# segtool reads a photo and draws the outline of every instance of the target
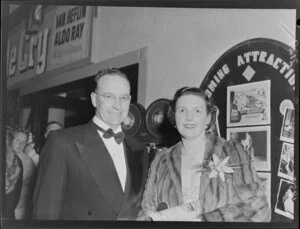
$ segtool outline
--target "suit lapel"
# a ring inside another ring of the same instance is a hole
[[[137,192],[135,193],[139,192],[140,186],[142,180],[143,170],[143,166],[141,157],[144,155],[144,149],[136,145],[136,142],[133,142],[133,139],[129,136],[125,135],[124,144],[124,149],[126,157],[127,169],[127,177],[128,179],[126,181],[125,192],[130,191]]]
[[[143,162],[142,158],[144,155],[144,148],[141,148],[137,142],[129,136],[125,135],[124,144],[124,149],[126,161],[127,169],[127,173],[125,189],[124,202],[123,206],[119,214],[118,219],[135,219],[139,205],[141,200],[139,200],[140,196],[139,195],[141,190],[140,190],[143,180],[143,173],[144,175],[143,166]]]
[[[91,120],[86,126],[84,133],[84,137],[83,144],[77,142],[75,143],[80,154],[86,166],[97,185],[100,191],[104,197],[111,206],[116,213],[118,214],[122,206],[124,199],[124,194],[113,162],[103,142],[96,129],[95,125]]]
[[[124,141],[124,150],[126,163],[127,173],[125,187],[125,200],[130,190],[132,179],[132,174],[131,167],[129,161],[133,160],[132,159],[131,156],[131,152],[126,143]]]
[[[130,150],[126,145],[124,141],[124,149],[125,157],[127,172],[126,180],[125,185],[124,197],[124,201],[121,210],[119,212],[119,216],[117,217],[123,216],[124,212],[125,211],[126,211],[127,206],[130,193],[131,189],[132,176],[132,172],[130,168],[129,160],[131,160],[131,154]]]

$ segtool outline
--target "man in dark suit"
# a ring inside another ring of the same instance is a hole
[[[135,220],[139,209],[147,175],[148,163],[148,156],[142,145],[134,138],[124,135],[121,131],[121,124],[128,113],[130,102],[130,84],[128,78],[123,73],[116,69],[108,69],[97,73],[95,80],[97,84],[95,91],[91,93],[92,104],[96,109],[96,113],[93,119],[87,124],[56,131],[50,134],[41,154],[41,162],[34,194],[34,200],[33,219],[82,220]]]

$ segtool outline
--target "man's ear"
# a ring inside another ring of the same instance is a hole
[[[90,96],[91,96],[91,101],[94,107],[96,108],[97,106],[97,102],[96,93],[92,92]]]

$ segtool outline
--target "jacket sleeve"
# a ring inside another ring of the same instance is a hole
[[[141,211],[141,206],[146,183],[148,174],[149,160],[148,154],[145,149],[144,151],[143,149],[143,156],[141,156],[141,160],[140,163],[142,168],[141,169],[141,181],[140,190],[137,196],[135,206],[135,210],[136,208],[134,216],[132,219],[137,219],[140,209]]]
[[[41,153],[41,157],[40,164],[38,170],[37,180],[34,192],[33,205],[34,203],[33,212],[33,219],[51,219],[55,220],[60,218],[62,207],[62,202],[64,195],[64,188],[66,181],[67,174],[66,171],[66,165],[64,157],[64,143],[54,134],[56,133],[51,133],[48,137],[46,144]]]
[[[223,221],[244,222],[248,221],[255,222],[269,222],[271,219],[271,210],[268,202],[264,185],[258,177],[252,162],[252,157],[243,149],[242,145],[237,142],[230,141],[225,143],[223,149],[226,155],[230,155],[230,164],[239,164],[239,168],[232,175],[232,182],[231,182],[233,193],[229,195],[233,197],[231,202],[219,208],[201,215],[202,221]]]

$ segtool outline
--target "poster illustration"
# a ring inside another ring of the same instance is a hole
[[[275,208],[275,212],[288,218],[293,219],[294,219],[294,209],[295,193],[295,189],[293,183],[290,181],[286,181],[288,180],[281,179],[280,181]]]
[[[236,85],[227,87],[227,127],[239,126],[254,125],[261,125],[270,124],[270,80],[265,80],[265,81]]]
[[[295,113],[294,109],[292,109],[286,108],[281,130],[280,139],[282,141],[291,142],[289,143],[294,143],[294,139],[295,123]]]
[[[227,140],[234,140],[240,142],[248,153],[250,160],[253,160],[256,171],[270,171],[271,167],[270,148],[270,126],[257,126],[259,127],[254,127],[232,128],[227,128]]]
[[[295,145],[284,142],[282,146],[281,154],[278,172],[278,176],[291,180],[294,180],[294,146]]]

